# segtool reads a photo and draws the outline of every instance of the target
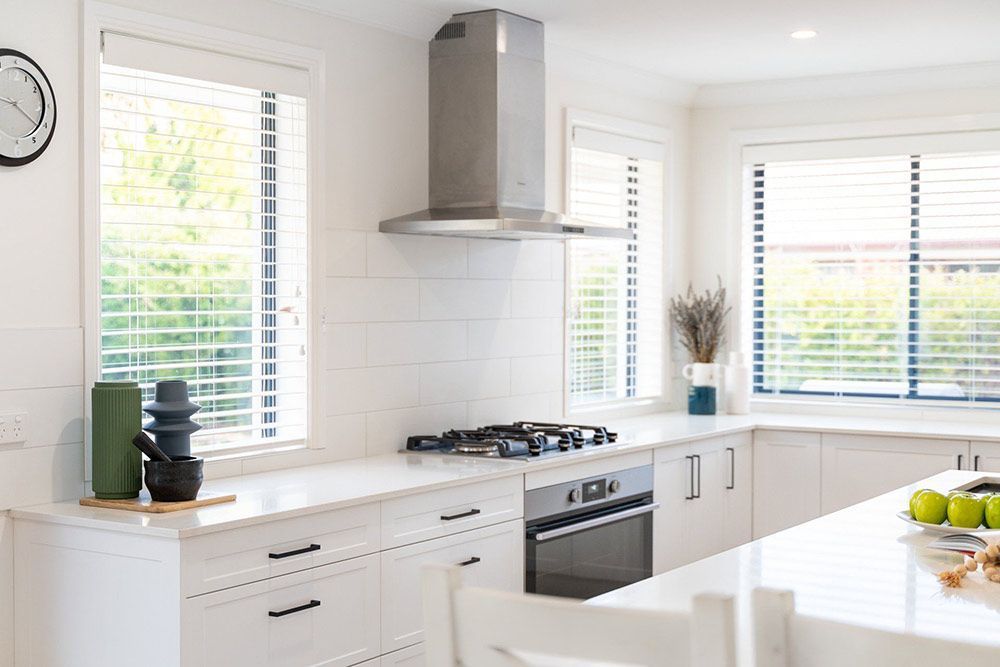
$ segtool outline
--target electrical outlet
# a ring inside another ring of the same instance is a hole
[[[25,412],[17,413],[4,413],[0,414],[0,445],[26,442],[28,438],[28,414]]]

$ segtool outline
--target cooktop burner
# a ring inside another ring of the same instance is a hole
[[[439,436],[429,435],[410,436],[407,440],[406,449],[410,451],[490,457],[530,459],[543,456],[556,455],[616,441],[617,435],[604,427],[542,422],[518,421],[511,424],[486,426],[475,429],[456,429],[446,431]]]

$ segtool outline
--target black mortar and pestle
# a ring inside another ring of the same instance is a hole
[[[195,500],[203,482],[203,458],[188,456],[167,456],[145,432],[140,431],[132,440],[133,444],[149,458],[144,463],[145,474],[144,481],[152,500],[160,502],[174,502]]]

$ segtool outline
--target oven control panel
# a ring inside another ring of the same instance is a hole
[[[641,466],[598,477],[594,477],[531,490],[525,493],[525,519],[528,521],[565,511],[609,501],[616,497],[624,497],[652,493],[653,483],[653,473],[652,466]]]

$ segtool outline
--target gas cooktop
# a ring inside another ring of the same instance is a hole
[[[488,457],[527,461],[563,455],[615,442],[618,434],[609,431],[606,427],[577,425],[548,422],[516,421],[511,424],[486,426],[474,429],[456,429],[446,431],[439,436],[427,435],[409,436],[405,450],[417,452]]]

